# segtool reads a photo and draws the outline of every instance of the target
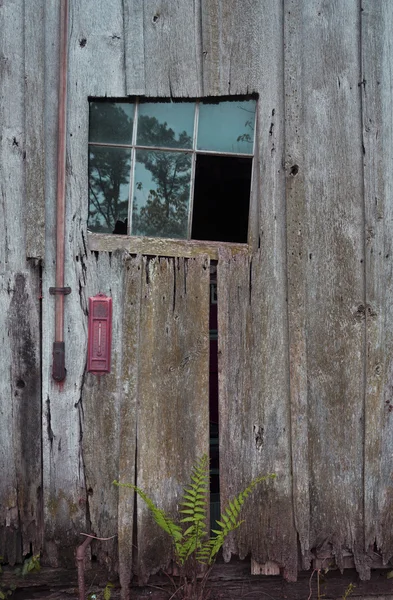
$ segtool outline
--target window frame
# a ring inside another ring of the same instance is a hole
[[[252,215],[255,214],[254,181],[257,150],[258,96],[253,94],[235,96],[211,98],[215,102],[256,100],[254,123],[253,153],[244,153],[198,149],[197,144],[200,104],[210,100],[210,98],[183,98],[173,99],[177,102],[193,102],[195,105],[192,148],[175,148],[160,146],[149,146],[137,144],[138,115],[140,103],[164,102],[172,99],[162,98],[134,97],[124,98],[108,98],[88,97],[88,110],[90,110],[90,102],[134,103],[134,108],[132,139],[131,144],[98,142],[90,140],[88,135],[88,146],[131,149],[130,173],[128,203],[128,214],[127,235],[87,231],[88,241],[88,246],[91,251],[106,251],[125,250],[132,254],[138,253],[162,256],[191,257],[203,254],[208,255],[211,260],[218,260],[219,248],[226,248],[231,255],[249,253],[253,242]],[[132,226],[133,194],[135,173],[136,155],[137,150],[148,151],[178,152],[191,155],[190,194],[188,212],[187,238],[150,237],[130,234]],[[247,243],[197,240],[191,238],[194,195],[196,161],[198,155],[225,156],[247,158],[251,159],[251,172]]]

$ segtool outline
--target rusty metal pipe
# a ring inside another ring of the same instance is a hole
[[[80,546],[77,547],[76,556],[78,576],[78,584],[79,600],[85,600],[85,580],[84,571],[85,551],[88,546],[92,541],[93,537],[87,537]]]
[[[53,366],[52,370],[53,378],[58,381],[64,380],[66,374],[65,367],[64,326],[64,274],[65,252],[65,186],[66,164],[66,116],[67,94],[67,57],[68,21],[68,0],[60,0],[60,62],[58,108],[58,142],[57,165],[57,189],[56,212],[56,277],[55,300],[55,340],[53,346]]]

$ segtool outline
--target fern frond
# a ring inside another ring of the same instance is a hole
[[[187,523],[187,527],[183,533],[184,540],[179,557],[183,564],[190,556],[202,547],[202,540],[207,536],[207,532],[205,524],[207,520],[207,500],[209,488],[209,457],[205,454],[197,462],[192,469],[190,483],[184,489],[183,497],[180,503],[181,508],[179,511],[183,517],[180,521],[183,525]]]
[[[147,496],[140,488],[135,485],[126,483],[120,483],[116,480],[112,483],[119,487],[127,488],[135,491],[146,504],[150,511],[155,521],[159,526],[162,529],[170,536],[175,546],[176,552],[178,554],[183,538],[182,528],[172,520],[163,510],[158,508],[154,503],[152,499]]]
[[[211,566],[223,544],[227,535],[239,527],[244,522],[240,518],[240,513],[244,503],[257,485],[276,476],[275,474],[270,474],[256,478],[241,492],[233,499],[229,503],[216,522],[217,528],[212,531],[215,536],[209,539],[206,526],[207,520],[207,501],[209,490],[209,456],[203,455],[192,468],[191,481],[184,489],[179,512],[182,516],[180,525],[176,523],[161,509],[156,506],[151,498],[135,485],[113,482],[117,486],[131,489],[144,501],[152,514],[155,521],[171,538],[175,548],[176,558],[179,565],[184,565],[188,558],[193,555],[199,563]]]
[[[214,561],[217,554],[223,545],[228,534],[240,527],[243,521],[239,519],[240,513],[245,500],[254,490],[257,485],[269,479],[277,477],[275,474],[268,474],[268,475],[257,477],[237,496],[229,502],[228,506],[222,512],[219,519],[216,521],[217,529],[213,530],[215,536],[205,541],[197,552],[197,560],[203,564],[211,565]]]

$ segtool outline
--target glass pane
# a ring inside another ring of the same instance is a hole
[[[191,169],[191,154],[179,152],[147,151],[139,150],[136,154],[136,160],[134,181],[132,227],[132,234],[156,237],[179,238],[187,238],[188,215],[189,205]]]
[[[255,114],[256,100],[249,100],[247,101],[226,101],[215,104],[200,103],[197,148],[201,150],[212,150],[225,152],[244,153],[253,154],[253,145],[255,121]]]
[[[194,121],[195,103],[180,102],[172,103],[161,103],[142,103],[139,105],[137,141],[137,145],[177,148],[192,148],[192,144]]]
[[[127,144],[131,144],[132,136],[132,129],[134,109],[134,105],[130,103],[100,102],[90,102],[89,127],[89,141],[92,142]]]
[[[91,231],[107,233],[127,233],[127,222],[131,149],[89,146],[89,208],[88,227]]]

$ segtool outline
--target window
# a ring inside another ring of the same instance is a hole
[[[247,243],[248,221],[254,140],[256,99],[238,97],[230,100],[172,101],[151,101],[144,100],[122,101],[90,100],[89,164],[89,206],[88,229],[93,232],[191,240],[203,240]]]

